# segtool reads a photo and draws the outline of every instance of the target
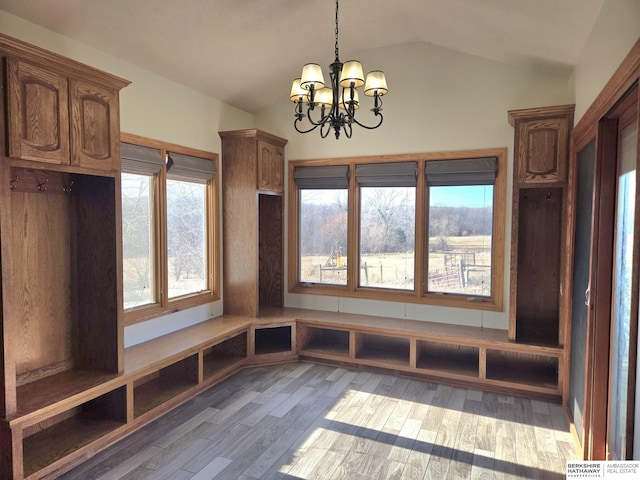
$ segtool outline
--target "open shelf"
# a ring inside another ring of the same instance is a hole
[[[292,351],[292,329],[291,325],[282,325],[284,326],[268,327],[256,327],[254,337],[255,337],[254,350],[254,355],[263,355],[277,353],[287,353]]]
[[[203,352],[203,376],[205,380],[214,376],[227,368],[237,364],[247,358],[247,331],[244,332],[206,349]]]
[[[513,383],[553,389],[558,388],[558,380],[559,358],[554,356],[546,356],[533,354],[512,352],[487,349],[486,356],[486,378],[490,380],[495,380]]]
[[[49,465],[98,439],[104,435],[126,424],[126,390],[124,386],[101,396],[25,430],[26,435],[23,441],[24,463],[24,473],[25,477],[41,470]]]
[[[450,344],[422,340],[418,340],[416,346],[417,350],[416,361],[416,368],[446,373],[474,377],[479,377],[479,348],[474,346]]]
[[[349,343],[350,333],[348,331],[302,325],[298,327],[299,331],[300,345],[301,352],[307,354],[316,354],[345,357],[349,357]]]
[[[372,361],[388,364],[392,366],[397,366],[408,367],[410,356],[410,342],[409,338],[386,336],[368,333],[356,332],[356,359]]]
[[[165,367],[154,373],[140,378],[134,382],[134,417],[138,417],[145,413],[150,411],[177,396],[192,387],[198,384],[198,355],[192,355],[166,367]]]

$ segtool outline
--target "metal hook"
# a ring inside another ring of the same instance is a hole
[[[37,191],[44,192],[47,190],[46,184],[49,182],[49,178],[47,178],[42,182],[38,181]]]
[[[66,193],[71,193],[73,184],[74,184],[74,181],[71,181],[68,186],[64,186],[62,187],[62,191]]]
[[[15,183],[20,180],[21,180],[19,176],[16,175],[16,176],[11,179],[10,182],[10,188],[11,190],[15,189]]]
[[[551,199],[551,192],[548,192],[546,197],[548,201],[549,200]]]

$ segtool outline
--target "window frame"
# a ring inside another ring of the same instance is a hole
[[[219,198],[219,158],[218,154],[122,132],[120,136],[121,142],[134,144],[160,150],[163,160],[169,152],[191,156],[213,161],[216,173],[206,184],[206,202],[205,220],[207,267],[206,290],[176,297],[169,299],[168,294],[167,208],[167,197],[166,192],[167,170],[165,161],[161,170],[155,175],[154,188],[154,222],[151,238],[154,255],[154,294],[155,302],[124,310],[124,325],[128,326],[179,311],[220,300],[220,231]],[[120,211],[122,216],[122,209],[120,204]]]
[[[503,311],[505,280],[505,240],[507,157],[507,148],[485,149],[376,156],[368,156],[328,159],[294,160],[289,162],[288,211],[288,291],[292,293],[321,295],[413,303],[480,310]],[[346,286],[303,283],[299,282],[300,271],[299,258],[299,236],[300,191],[294,179],[295,167],[312,166],[349,165],[347,253],[350,259],[360,259],[360,214],[361,210],[360,189],[355,174],[357,164],[417,162],[417,176],[415,218],[414,288],[410,290],[388,289],[377,287],[359,286],[359,270],[354,260],[347,264],[347,282]],[[435,161],[479,158],[496,157],[497,167],[493,196],[491,295],[487,297],[448,293],[427,292],[428,250],[428,186],[425,173],[426,163]]]

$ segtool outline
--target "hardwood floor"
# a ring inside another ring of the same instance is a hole
[[[308,363],[291,363],[282,365],[249,368],[222,382],[64,475],[62,479],[188,479],[197,480],[224,479],[492,479],[564,479],[565,461],[577,458],[562,407],[556,404],[423,382],[395,376]]]

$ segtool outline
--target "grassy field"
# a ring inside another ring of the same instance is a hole
[[[432,239],[429,255],[429,291],[457,293],[472,295],[488,295],[490,291],[490,280],[491,246],[491,238],[484,236],[467,236],[463,237],[447,237],[448,250],[434,250],[435,245],[439,243],[439,239]],[[366,286],[399,289],[414,290],[414,253],[406,253],[375,255],[362,255],[360,267],[360,286]],[[301,281],[342,285],[346,284],[346,272],[347,258],[343,256],[340,262],[325,256],[303,256],[301,264]],[[461,259],[464,263],[463,279],[458,270]]]

